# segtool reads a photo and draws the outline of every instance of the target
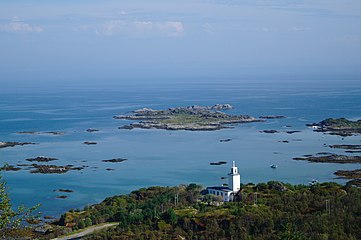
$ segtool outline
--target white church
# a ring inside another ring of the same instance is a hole
[[[223,186],[221,187],[217,186],[213,187],[208,187],[206,190],[208,194],[211,194],[216,195],[222,197],[224,202],[234,201],[233,200],[234,196],[240,189],[240,175],[238,171],[238,167],[236,167],[235,162],[234,160],[233,162],[230,173],[228,173],[228,180],[229,182],[227,187]]]

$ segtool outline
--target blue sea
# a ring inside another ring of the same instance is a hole
[[[235,161],[241,174],[241,183],[256,183],[274,180],[297,184],[307,184],[314,179],[323,182],[327,181],[346,182],[333,174],[336,170],[361,168],[361,164],[344,164],[312,163],[292,160],[291,158],[321,152],[330,152],[340,154],[350,154],[341,149],[332,149],[327,145],[338,144],[360,144],[361,136],[344,137],[315,132],[304,125],[331,117],[335,118],[344,117],[352,120],[361,119],[361,82],[325,82],[318,83],[306,82],[249,82],[240,83],[156,84],[66,84],[33,86],[8,86],[0,88],[0,141],[36,142],[36,145],[27,145],[0,149],[0,164],[7,163],[12,165],[29,163],[25,159],[40,156],[56,157],[58,160],[47,164],[86,166],[82,171],[70,171],[64,174],[31,174],[25,166],[21,171],[1,173],[7,182],[8,191],[15,206],[22,204],[29,206],[41,203],[40,211],[45,215],[58,216],[66,210],[82,207],[99,202],[109,196],[124,194],[140,188],[157,185],[162,186],[195,183],[205,186],[220,185],[228,180],[220,180],[228,173],[231,162]],[[237,114],[245,114],[257,117],[264,115],[285,115],[286,119],[273,119],[262,122],[235,125],[233,128],[216,131],[200,132],[133,129],[127,130],[117,128],[133,121],[112,119],[113,115],[128,114],[134,110],[141,108],[165,109],[171,107],[195,105],[213,105],[219,103],[228,103],[236,107],[226,113]],[[64,135],[33,134],[17,134],[21,131],[64,131]],[[104,163],[101,159],[124,158],[129,159],[121,163]],[[210,162],[225,161],[229,164],[211,167]],[[56,189],[72,189],[74,193],[59,193]],[[276,129],[280,133],[268,134],[259,131]],[[83,141],[96,141],[98,145],[84,145]],[[89,128],[99,129],[99,132],[85,132]],[[58,195],[68,195],[67,199],[58,199]],[[292,134],[285,133],[292,130],[302,131]],[[220,139],[233,139],[229,142],[220,142]],[[271,164],[279,165],[277,169],[270,168]],[[107,167],[115,170],[108,171]]]

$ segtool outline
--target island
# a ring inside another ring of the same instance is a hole
[[[73,190],[69,189],[57,189],[59,190],[54,190],[56,193],[56,191],[61,192],[70,193],[75,192]]]
[[[31,170],[30,173],[52,174],[62,174],[67,172],[70,170],[81,170],[85,168],[83,167],[75,167],[72,165],[61,166],[53,165],[44,165],[32,164],[32,167],[36,169]]]
[[[43,132],[37,131],[20,131],[22,132],[17,132],[17,134],[23,134],[38,135],[64,135],[65,133],[66,132],[58,131],[47,131]]]
[[[352,163],[361,163],[361,156],[349,156],[345,155],[329,154],[331,155],[327,155],[317,156],[307,155],[304,157],[296,157],[292,159],[297,160],[303,160],[311,162],[326,163],[337,163],[341,164]]]
[[[361,169],[357,169],[355,170],[339,170],[334,173],[336,175],[340,178],[348,179],[352,179],[348,182],[349,185],[353,185],[356,186],[361,187]]]
[[[18,171],[22,169],[20,167],[16,167],[12,165],[6,164],[4,166],[0,167],[0,171]]]
[[[350,136],[361,133],[361,119],[356,121],[352,121],[345,118],[340,118],[336,119],[332,118],[328,118],[318,123],[307,124],[305,125],[311,127],[317,132],[323,132],[331,134],[331,135]]]
[[[302,132],[298,130],[293,130],[291,131],[284,131],[288,134],[292,134]]]
[[[328,147],[333,148],[341,149],[354,150],[361,150],[361,145],[353,144],[337,144],[335,145],[331,145]]]
[[[258,118],[265,119],[279,119],[286,118],[286,116],[278,115],[264,115],[266,116],[261,116]]]
[[[272,129],[270,130],[263,130],[259,132],[264,133],[269,133],[270,134],[279,133],[279,131]]]
[[[40,162],[47,162],[57,160],[59,159],[53,157],[39,156],[35,158],[27,158],[26,161],[35,162],[33,161]]]
[[[85,131],[91,133],[93,132],[97,132],[100,130],[96,129],[90,128]]]
[[[339,170],[334,173],[336,175],[342,178],[351,179],[359,179],[357,178],[361,179],[361,169],[358,169],[354,170]]]
[[[210,165],[223,165],[227,163],[226,161],[221,161],[217,162],[211,162]]]
[[[122,162],[128,160],[125,158],[114,158],[116,159],[102,160],[102,162],[104,162],[117,163]]]
[[[132,129],[136,128],[149,129],[182,130],[197,131],[206,131],[219,130],[225,128],[230,128],[230,124],[257,122],[264,121],[247,115],[232,115],[221,112],[220,110],[226,110],[234,108],[228,104],[217,104],[213,106],[194,106],[170,108],[165,110],[156,110],[145,108],[133,111],[131,115],[114,116],[113,119],[134,120],[139,121],[118,128],[121,129]]]
[[[83,142],[83,144],[88,145],[95,145],[98,143],[96,142],[90,141],[87,141]]]
[[[37,143],[27,142],[0,142],[0,148],[12,147],[16,146],[31,145],[33,145]]]

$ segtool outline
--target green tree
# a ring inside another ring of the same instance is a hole
[[[81,219],[78,224],[78,228],[81,229],[85,228],[86,227],[85,223],[83,219]]]
[[[168,211],[164,213],[163,219],[168,223],[172,224],[173,226],[177,223],[178,219],[176,214],[174,210],[171,208],[167,210]]]
[[[12,209],[12,204],[10,200],[9,196],[7,192],[6,183],[0,174],[0,239],[9,238],[13,238],[20,237],[27,233],[27,228],[22,225],[25,220],[31,218],[35,217],[31,214],[41,205],[37,205],[33,207],[29,208],[22,206],[19,207],[15,210]]]

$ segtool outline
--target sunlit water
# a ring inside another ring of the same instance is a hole
[[[291,159],[306,154],[315,154],[319,152],[328,152],[346,154],[343,150],[332,149],[324,145],[337,144],[360,144],[361,136],[343,137],[314,132],[305,126],[306,123],[318,122],[329,117],[345,117],[351,119],[361,119],[361,91],[358,84],[344,86],[340,85],[306,86],[299,84],[248,84],[224,84],[120,86],[86,86],[54,89],[50,86],[37,89],[16,89],[0,90],[0,141],[34,142],[39,144],[0,149],[0,162],[15,165],[21,163],[30,163],[24,159],[43,155],[59,158],[59,160],[47,164],[83,166],[88,166],[80,171],[70,171],[64,174],[30,174],[28,169],[2,173],[8,184],[12,200],[17,204],[23,203],[30,206],[40,202],[42,214],[56,216],[68,209],[81,207],[98,202],[109,196],[126,193],[139,188],[155,185],[170,186],[181,184],[196,183],[206,186],[222,184],[225,180],[220,180],[229,170],[229,165],[211,166],[209,162],[224,161],[235,161],[239,167],[242,182],[266,182],[272,180],[307,184],[312,180],[346,182],[335,178],[335,170],[360,168],[360,164],[346,164],[310,163]],[[202,132],[151,130],[121,130],[117,128],[132,121],[116,120],[112,116],[119,114],[126,114],[133,110],[144,107],[159,109],[178,106],[199,105],[213,105],[217,103],[231,103],[236,109],[227,112],[234,114],[246,114],[257,117],[263,115],[286,115],[287,119],[275,119],[260,123],[239,124],[233,128],[218,131]],[[17,131],[63,131],[67,133],[61,136],[16,134]],[[127,158],[127,161],[120,163],[105,163],[100,160],[112,158]],[[281,133],[272,134],[260,133],[266,129],[276,129]],[[53,190],[60,189],[73,189],[74,193],[60,193]],[[83,141],[97,141],[97,145],[84,145]],[[99,132],[89,133],[84,130],[95,127]],[[284,131],[300,130],[300,133],[288,134]],[[57,199],[58,195],[68,195],[68,199]],[[218,140],[230,138],[233,141],[223,143]],[[277,169],[270,169],[271,164],[279,165]],[[112,167],[115,171],[106,171]],[[290,143],[279,142],[286,140]]]

